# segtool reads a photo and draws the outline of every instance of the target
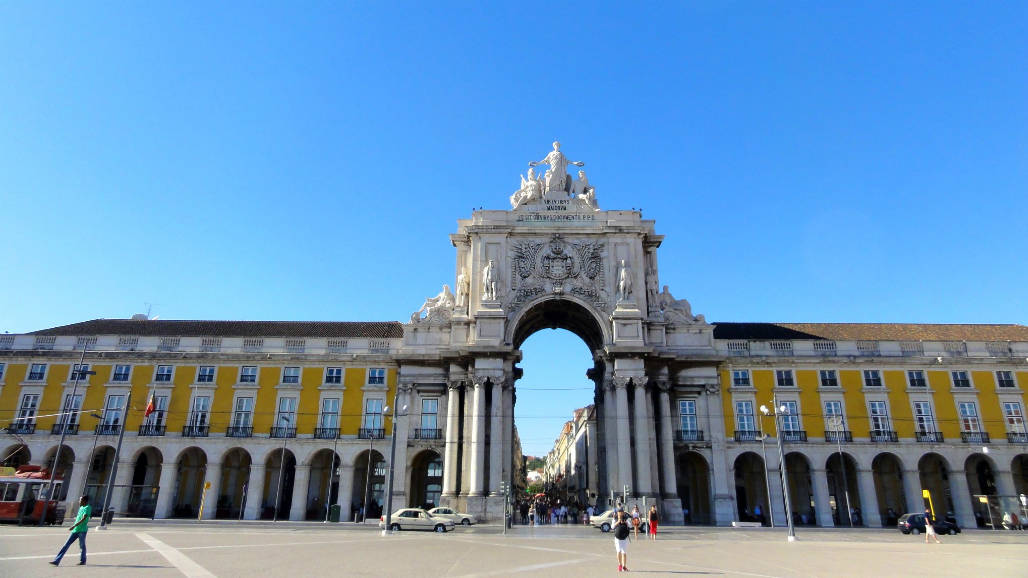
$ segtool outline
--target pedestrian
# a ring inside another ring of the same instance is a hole
[[[638,505],[634,505],[631,514],[631,521],[634,537],[636,539],[638,539],[638,533],[641,521],[640,517],[640,513]]]
[[[655,541],[657,532],[658,522],[658,514],[656,506],[652,505],[649,511],[648,516],[648,531],[650,539]]]
[[[929,538],[933,539],[937,543],[941,543],[937,536],[934,526],[932,515],[930,510],[926,509],[924,514],[925,526],[925,537],[926,544],[929,543]]]
[[[85,565],[87,553],[86,548],[86,536],[91,515],[91,507],[89,504],[90,500],[88,496],[82,496],[80,500],[80,506],[74,523],[69,530],[70,535],[67,541],[54,560],[49,563],[55,566],[59,566],[60,562],[67,551],[75,540],[79,540],[80,554],[80,560],[79,565]]]
[[[617,523],[614,527],[614,540],[618,563],[618,571],[629,571],[627,564],[627,548],[630,531],[628,523],[628,515],[624,512],[617,513]]]
[[[531,526],[537,526],[536,519],[536,509],[534,505],[531,505],[529,512],[529,521]]]

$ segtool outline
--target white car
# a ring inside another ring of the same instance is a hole
[[[417,529],[430,530],[442,533],[454,529],[454,521],[443,518],[434,517],[422,508],[405,508],[396,511],[391,515],[390,528],[393,532],[405,529]],[[379,527],[385,528],[385,516],[380,518]]]
[[[590,522],[594,527],[598,528],[603,532],[609,532],[616,521],[614,515],[617,510],[611,509],[590,518]],[[648,523],[642,519],[639,528],[639,533],[646,534],[648,527]],[[631,517],[629,513],[628,517],[630,530],[631,528]]]
[[[432,517],[438,517],[450,520],[456,524],[460,524],[466,526],[477,523],[477,519],[473,515],[465,513],[461,513],[447,507],[437,507],[427,511]]]

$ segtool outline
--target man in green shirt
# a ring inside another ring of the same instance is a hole
[[[86,536],[91,515],[91,507],[89,503],[90,500],[88,496],[83,496],[80,500],[80,506],[74,523],[70,530],[70,535],[67,541],[54,560],[49,563],[55,566],[58,566],[63,557],[73,542],[78,539],[81,552],[79,565],[86,565]]]

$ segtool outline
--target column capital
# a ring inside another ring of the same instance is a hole
[[[456,391],[460,389],[464,386],[465,380],[463,379],[451,379],[447,384],[448,389],[451,391]]]
[[[412,382],[407,383],[401,382],[397,386],[399,392],[404,394],[408,394],[413,391],[415,384]]]
[[[616,375],[611,378],[610,382],[610,386],[612,390],[621,389],[626,389],[628,385],[632,380],[628,377],[618,376]]]
[[[652,380],[652,384],[655,389],[659,391],[663,395],[669,393],[671,388],[671,384],[670,380],[657,378],[657,379]]]

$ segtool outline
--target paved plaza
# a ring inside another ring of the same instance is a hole
[[[157,577],[302,576],[562,576],[615,575],[616,567],[611,536],[586,527],[516,527],[504,536],[499,527],[460,528],[448,534],[406,532],[385,538],[372,526],[304,524],[232,523],[117,522],[112,530],[88,532],[89,565],[78,568],[77,545],[72,546],[59,569],[47,564],[68,534],[66,528],[0,526],[0,576],[36,577],[53,576],[153,576]],[[943,536],[941,545],[925,545],[922,536],[904,536],[893,530],[800,529],[796,543],[787,543],[784,529],[670,528],[656,542],[634,541],[629,547],[630,572],[648,575],[693,575],[762,577],[923,575],[942,576],[1028,576],[1028,532],[966,531],[958,536]]]

